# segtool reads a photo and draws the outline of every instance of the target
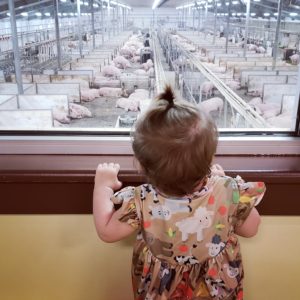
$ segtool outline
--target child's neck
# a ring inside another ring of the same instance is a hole
[[[207,184],[208,177],[207,176],[203,178],[196,186],[192,192],[192,193],[180,196],[176,195],[175,197],[179,198],[184,197],[185,197],[199,191],[201,188]],[[161,195],[165,197],[174,197],[174,194],[173,196],[169,195],[169,196],[166,195],[157,188],[156,189],[159,193]]]

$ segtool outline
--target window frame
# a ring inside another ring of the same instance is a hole
[[[126,136],[31,136],[0,136],[0,171],[7,172],[18,170],[18,171],[31,172],[35,171],[42,172],[46,170],[50,172],[63,171],[74,172],[93,171],[99,162],[110,160],[118,162],[128,171],[135,171],[135,167],[133,161],[133,151],[131,145],[131,137]],[[254,171],[261,171],[265,172],[277,170],[288,171],[300,171],[300,163],[297,167],[297,162],[300,158],[300,137],[286,136],[245,136],[241,137],[225,136],[220,136],[216,156],[216,161],[228,165],[227,169],[241,171],[245,170]]]

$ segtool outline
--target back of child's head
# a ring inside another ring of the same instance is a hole
[[[216,150],[218,137],[217,129],[211,118],[202,111],[195,105],[177,98],[170,86],[166,86],[164,92],[157,96],[155,103],[138,119],[133,136],[133,149],[136,157],[149,181],[163,193],[170,196],[180,196],[192,193],[198,183],[210,173],[210,166]]]

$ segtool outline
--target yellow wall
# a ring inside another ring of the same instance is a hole
[[[132,299],[130,275],[131,251],[132,239],[113,244],[105,244],[98,240],[93,225],[92,216],[88,215],[78,216],[70,215],[64,216],[0,216],[0,299],[7,300],[124,300]],[[241,241],[246,272],[245,289],[245,300],[300,300],[300,217],[264,217],[259,234],[255,238]]]

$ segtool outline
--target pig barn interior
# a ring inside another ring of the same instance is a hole
[[[10,300],[60,299],[69,300],[85,299],[126,300],[132,299],[130,277],[126,278],[121,269],[130,272],[130,265],[117,256],[130,257],[132,240],[121,242],[108,248],[96,240],[91,221],[91,200],[94,171],[99,161],[115,160],[121,164],[121,180],[126,185],[136,185],[147,180],[136,169],[131,143],[131,132],[140,116],[148,110],[166,85],[171,85],[176,93],[176,97],[192,103],[212,116],[219,130],[219,143],[216,159],[231,176],[240,174],[247,179],[266,181],[270,186],[266,201],[262,203],[263,229],[264,236],[259,236],[253,244],[242,239],[249,276],[245,283],[245,300],[299,300],[300,296],[297,284],[300,273],[299,243],[300,228],[300,0],[63,0],[0,0],[0,195],[0,235],[3,245],[0,267],[0,298]],[[109,257],[118,257],[112,262]]]

